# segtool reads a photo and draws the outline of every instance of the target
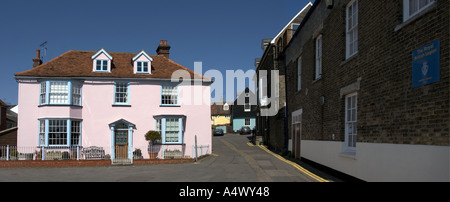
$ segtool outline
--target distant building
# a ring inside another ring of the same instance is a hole
[[[247,126],[251,128],[249,129],[254,129],[256,125],[256,113],[254,109],[256,105],[252,105],[252,103],[256,103],[256,96],[253,92],[248,89],[250,88],[246,88],[243,92],[239,94],[233,104],[232,109],[231,107],[232,113],[232,122],[233,130],[234,132],[238,132],[243,126]]]
[[[211,106],[211,116],[212,126],[215,128],[219,128],[223,129],[225,133],[230,132],[232,132],[231,123],[231,107],[232,107],[229,103],[225,102],[226,103],[220,102],[222,103],[213,103]]]

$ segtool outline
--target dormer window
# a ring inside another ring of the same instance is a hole
[[[96,60],[96,67],[95,71],[98,72],[107,72],[108,70],[108,60],[102,60],[98,59],[100,60]]]
[[[107,53],[104,49],[102,49],[99,51],[94,55],[93,55],[91,59],[93,60],[93,71],[96,72],[111,72],[111,66],[112,56]]]
[[[134,69],[134,73],[137,74],[151,74],[151,63],[153,60],[143,49],[141,52],[136,55],[133,59]]]
[[[139,61],[135,63],[137,64],[136,74],[137,73],[149,73],[149,62],[147,61]]]

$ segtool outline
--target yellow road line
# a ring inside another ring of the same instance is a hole
[[[257,146],[259,147],[270,154],[274,156],[282,161],[291,165],[302,172],[314,179],[320,182],[330,182],[316,175],[305,169],[299,165],[293,162],[286,159],[279,155],[274,153],[265,147],[261,145]]]
[[[247,145],[251,147],[256,146],[252,144],[253,143],[247,142]]]

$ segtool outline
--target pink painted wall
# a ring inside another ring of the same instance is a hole
[[[114,100],[114,82],[110,81],[85,81],[82,88],[82,107],[58,106],[43,106],[39,107],[39,100],[40,84],[36,82],[29,83],[19,82],[19,109],[20,113],[18,123],[19,128],[18,135],[18,146],[37,146],[39,129],[38,118],[71,118],[82,119],[82,147],[96,146],[100,146],[109,151],[111,144],[111,132],[109,124],[119,120],[124,119],[136,125],[136,127],[133,132],[133,147],[137,148],[141,148],[144,157],[148,156],[146,149],[148,144],[144,137],[145,133],[150,130],[155,130],[155,115],[186,115],[186,125],[184,135],[184,142],[186,145],[186,150],[185,155],[192,156],[192,147],[196,134],[198,139],[198,145],[210,145],[210,153],[212,149],[210,110],[210,88],[208,85],[198,86],[181,86],[179,91],[204,92],[209,96],[201,96],[205,97],[204,104],[200,105],[182,105],[179,107],[160,107],[160,99],[161,83],[154,81],[134,82],[130,82],[129,101],[130,106],[113,106]],[[195,98],[180,94],[180,102],[185,104],[185,100]]]
[[[18,116],[18,125],[17,146],[36,146],[40,143],[38,141],[39,125],[38,121],[39,113],[39,102],[40,84],[35,81],[19,81],[18,95],[18,99],[19,113],[22,114]]]

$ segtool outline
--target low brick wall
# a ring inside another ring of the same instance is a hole
[[[29,160],[31,161],[25,160],[14,160],[10,161],[0,161],[0,168],[35,168],[42,167],[46,168],[63,167],[92,167],[111,166],[111,160],[79,160],[81,161],[73,160],[45,160],[43,161],[39,160],[35,161]],[[133,160],[133,165],[141,165],[164,164],[173,164],[188,163],[192,163],[196,160],[192,159],[164,159],[166,160],[158,159],[151,160],[149,159],[144,159],[142,160]]]
[[[143,165],[160,164],[173,164],[188,163],[192,163],[196,161],[193,159],[156,159],[141,159],[139,160],[133,160],[133,165]]]
[[[25,168],[46,167],[82,167],[103,166],[110,166],[112,161],[108,160],[84,160],[80,161],[74,160],[12,160],[10,161],[0,161],[0,168]]]

